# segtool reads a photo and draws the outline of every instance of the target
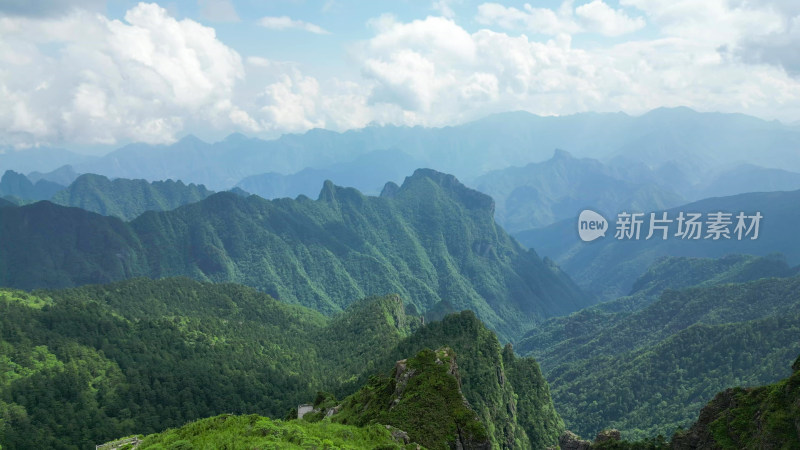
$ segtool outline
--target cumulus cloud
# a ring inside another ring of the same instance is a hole
[[[294,20],[287,16],[281,16],[277,17],[264,17],[259,20],[259,25],[269,29],[278,30],[296,29],[318,34],[330,34],[327,30],[315,24],[299,20]]]
[[[481,24],[499,27],[510,30],[524,30],[539,34],[554,35],[565,33],[571,34],[582,31],[572,17],[572,9],[569,2],[565,2],[557,12],[547,8],[536,8],[528,4],[524,4],[524,10],[506,6],[496,3],[486,3],[479,5],[476,20]]]
[[[429,18],[402,24],[386,17],[378,21],[377,34],[363,46],[363,76],[374,83],[370,102],[385,113],[393,111],[393,120],[411,124],[439,125],[475,118],[496,111],[523,109],[542,114],[565,114],[591,110],[641,113],[656,107],[686,105],[702,110],[745,111],[766,117],[800,115],[800,86],[779,68],[761,65],[755,67],[735,58],[725,58],[718,50],[718,41],[709,42],[670,35],[650,40],[628,41],[589,50],[574,47],[568,30],[596,28],[597,32],[611,34],[640,27],[643,22],[614,13],[598,0],[578,7],[546,12],[527,6],[524,11],[492,4],[481,4],[478,17],[500,28],[545,30],[554,37],[544,42],[533,40],[524,34],[515,36],[487,29],[469,33],[453,22],[442,18]],[[439,42],[439,36],[450,37],[447,42]]]
[[[601,0],[594,0],[590,3],[584,4],[574,8],[572,0],[568,0],[563,2],[557,10],[546,8],[538,8],[526,3],[522,10],[513,7],[509,7],[496,3],[484,3],[479,5],[476,20],[481,24],[500,27],[509,30],[522,30],[538,34],[553,35],[593,32],[608,36],[617,36],[633,32],[643,28],[646,22],[640,17],[631,17],[623,11],[614,9]]]
[[[739,46],[734,50],[734,54],[742,58],[745,62],[754,63],[765,63],[779,66],[795,77],[800,76],[800,53],[798,49],[800,45],[800,16],[796,16],[791,20],[786,29],[782,31],[743,40]]]
[[[0,63],[11,70],[0,71],[0,129],[4,130],[4,144],[19,145],[45,142],[112,143],[126,139],[149,142],[169,142],[189,123],[196,121],[218,121],[229,114],[227,105],[237,81],[245,77],[240,55],[217,40],[214,30],[187,19],[179,21],[169,16],[164,9],[152,4],[140,4],[126,12],[124,21],[109,20],[101,15],[80,11],[58,19],[0,18]]]
[[[621,0],[621,10],[597,0],[576,5],[568,1],[555,10],[525,6],[518,10],[493,3],[481,4],[476,16],[487,28],[470,32],[450,18],[438,16],[404,22],[386,14],[369,21],[372,37],[348,46],[348,57],[357,70],[353,78],[313,77],[300,64],[252,55],[242,56],[219,40],[212,28],[188,19],[178,20],[156,4],[140,4],[130,9],[122,20],[111,20],[97,13],[75,10],[58,17],[0,14],[0,145],[29,146],[39,144],[113,144],[122,141],[169,142],[184,134],[218,130],[220,135],[236,130],[266,136],[318,127],[339,130],[362,127],[371,122],[410,125],[441,126],[475,119],[494,112],[523,109],[540,114],[566,114],[585,111],[623,111],[636,114],[661,106],[685,105],[702,110],[734,111],[791,121],[800,120],[800,63],[797,56],[799,6],[786,0],[766,0],[761,7],[736,0],[710,0],[701,4],[686,0]],[[577,32],[620,36],[585,48],[572,42]],[[645,24],[657,27],[649,33],[654,38],[630,40],[619,38]],[[307,23],[279,17],[274,27],[306,29]],[[720,34],[710,37],[717,24]]]
[[[575,9],[575,13],[579,20],[585,30],[592,31],[608,36],[616,36],[636,31],[644,28],[645,22],[643,18],[639,17],[632,18],[623,12],[612,8],[601,0],[596,0],[580,6]]]
[[[796,51],[800,44],[800,2],[792,0],[766,0],[755,2],[732,0],[709,0],[702,2],[687,0],[621,0],[621,4],[639,9],[645,13],[664,35],[679,39],[706,43],[718,48],[723,58],[734,58],[749,64],[769,64],[782,68],[794,76],[800,75],[800,54]]]
[[[766,2],[750,2],[738,0],[704,0],[700,2],[692,0],[620,0],[621,5],[636,8],[644,12],[650,21],[657,25],[662,34],[683,39],[702,41],[711,45],[718,45],[735,42],[745,37],[769,33],[780,29],[784,20],[782,14]]]

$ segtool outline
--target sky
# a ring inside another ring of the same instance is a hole
[[[796,0],[586,0],[506,2],[445,0],[350,1],[346,0],[201,0],[146,2],[119,0],[0,0],[0,148],[26,149],[35,146],[57,146],[75,149],[112,147],[131,142],[170,143],[190,133],[212,142],[234,132],[267,138],[319,128],[341,131],[376,124],[443,126],[459,124],[497,112],[523,110],[542,115],[563,115],[584,112],[624,112],[634,116],[659,107],[687,106],[700,111],[738,112],[794,124],[800,120],[800,3]]]

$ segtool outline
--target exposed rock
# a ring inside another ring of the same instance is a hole
[[[411,442],[408,433],[390,425],[386,425],[386,429],[390,431],[392,438],[399,443],[408,444]]]
[[[688,430],[682,433],[678,433],[672,438],[671,445],[672,449],[684,450],[706,448],[714,448],[714,441],[708,426],[725,410],[731,409],[735,407],[735,400],[734,389],[728,389],[717,394],[714,399],[702,408],[697,422]]]
[[[314,408],[313,405],[307,404],[302,404],[297,406],[297,417],[298,419],[302,419],[306,414],[313,412]]]
[[[617,441],[621,441],[621,434],[619,430],[615,429],[610,429],[608,430],[604,430],[599,432],[595,438],[594,444],[599,444],[610,440]]]
[[[581,441],[580,437],[570,431],[566,430],[559,438],[559,446],[561,450],[590,450],[592,444],[590,441],[582,440]]]
[[[394,399],[391,404],[390,409],[399,404],[401,400],[409,379],[415,374],[415,369],[408,369],[408,364],[406,359],[404,359],[396,362],[395,371],[395,388]]]

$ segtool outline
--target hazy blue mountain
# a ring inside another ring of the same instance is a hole
[[[190,135],[171,145],[129,144],[104,156],[99,159],[75,166],[77,171],[84,173],[94,173],[113,178],[142,179],[150,181],[170,179],[177,179],[209,185],[206,181],[210,179],[215,180],[215,189],[219,189],[219,185],[232,186],[244,175],[237,176],[228,174],[232,163],[231,159],[238,156],[234,152],[220,150],[228,141],[223,141],[214,145],[208,144]],[[237,162],[233,165],[247,166]]]
[[[64,186],[47,180],[41,179],[33,183],[24,175],[11,170],[7,170],[0,179],[0,196],[5,196],[14,197],[24,201],[44,200],[49,199],[57,192],[65,188]]]
[[[301,194],[312,197],[318,193],[319,187],[326,179],[338,184],[353,187],[368,195],[378,195],[387,181],[400,183],[407,174],[424,165],[402,152],[394,150],[379,150],[364,154],[349,162],[336,164],[323,168],[306,168],[299,172],[289,175],[283,175],[276,172],[250,176],[237,183],[237,187],[267,199],[286,197],[293,198]]]
[[[693,199],[735,195],[740,193],[753,192],[789,191],[800,189],[800,173],[777,169],[766,168],[748,164],[744,164],[720,172],[712,179],[697,188]]]
[[[634,182],[628,181],[617,170],[594,159],[573,157],[568,151],[556,150],[552,159],[539,163],[532,163],[522,167],[512,167],[488,173],[475,179],[470,184],[480,191],[491,195],[497,202],[497,219],[510,233],[545,226],[575,215],[581,209],[591,206],[599,211],[617,212],[627,209],[651,211],[675,206],[684,202],[680,196],[642,177],[642,181]]]
[[[143,180],[135,180],[121,179],[110,180],[104,176],[92,174],[84,174],[79,177],[69,186],[52,197],[54,203],[66,206],[73,206],[101,214],[114,216],[127,220],[131,220],[146,211],[163,211],[170,210],[189,203],[200,201],[213,193],[201,185],[190,184],[186,186],[183,182],[170,180],[150,182]]]
[[[685,107],[673,108],[659,108],[633,119],[634,129],[627,129],[626,142],[615,150],[610,156],[619,161],[629,161],[642,162],[653,168],[672,161],[694,169],[695,175],[701,175],[704,168],[718,168],[743,163],[749,163],[767,167],[800,171],[800,153],[796,152],[800,144],[800,130],[794,126],[784,125],[777,121],[767,121],[742,114],[716,113],[700,113]]]
[[[577,231],[577,218],[570,219],[539,229],[518,233],[514,236],[524,245],[535,248],[540,255],[552,258],[583,288],[603,299],[611,299],[629,294],[635,280],[660,256],[717,257],[732,253],[763,255],[779,252],[785,255],[790,266],[800,264],[800,241],[797,237],[797,225],[800,221],[800,191],[783,192],[749,193],[732,196],[706,199],[668,210],[668,217],[675,220],[680,212],[697,212],[705,214],[719,211],[731,213],[762,214],[758,239],[713,239],[683,240],[674,235],[678,226],[673,222],[671,230],[672,235],[666,240],[656,238],[645,240],[649,230],[649,214],[645,215],[640,240],[618,240],[614,238],[616,216],[608,216],[609,230],[606,237],[587,243],[580,241]],[[703,237],[707,234],[704,226]]]
[[[77,172],[101,174],[113,178],[176,179],[203,184],[214,190],[228,189],[248,176],[266,173],[294,174],[308,167],[322,168],[351,161],[360,155],[377,150],[397,149],[430,167],[470,180],[487,172],[547,160],[555,148],[562,148],[577,156],[613,161],[614,167],[635,167],[639,165],[669,174],[671,168],[679,167],[690,186],[699,182],[708,171],[745,163],[800,172],[800,129],[739,114],[701,113],[685,108],[662,108],[637,117],[619,113],[609,114],[587,113],[556,117],[543,117],[524,112],[501,113],[461,125],[441,128],[374,126],[340,133],[323,130],[312,130],[302,134],[285,135],[275,140],[266,141],[235,134],[220,142],[209,144],[190,136],[170,145],[131,144],[98,159],[74,165]],[[26,170],[49,170],[37,166]]]
[[[7,149],[3,152],[0,152],[0,171],[13,170],[23,173],[27,173],[36,171],[43,172],[49,172],[55,170],[64,165],[73,165],[90,161],[97,157],[84,155],[61,149],[45,147],[36,147],[18,150]]]
[[[168,212],[146,212],[129,223],[77,209],[41,202],[24,207],[0,209],[0,285],[25,288],[60,287],[124,279],[136,276],[160,277],[182,275],[213,282],[231,281],[254,286],[288,303],[298,303],[329,313],[345,307],[350,300],[367,296],[400,293],[422,312],[445,300],[459,310],[471,309],[506,340],[525,332],[539,319],[573,311],[592,303],[556,265],[540,259],[534,251],[526,250],[502,230],[493,219],[494,203],[490,197],[461,185],[453,176],[421,168],[399,186],[389,182],[381,197],[368,197],[351,188],[342,188],[326,181],[317,201],[304,197],[269,201],[256,196],[244,198],[232,193],[220,193]]]
[[[76,172],[71,165],[65,165],[46,173],[35,171],[28,174],[27,176],[30,181],[34,183],[38,182],[40,180],[46,180],[65,186],[69,186],[80,174]]]

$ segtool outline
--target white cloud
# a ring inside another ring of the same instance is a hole
[[[269,29],[278,30],[296,29],[318,34],[330,34],[328,31],[315,24],[299,20],[294,20],[287,16],[281,16],[277,17],[264,17],[258,21],[259,25]]]
[[[246,58],[246,62],[251,65],[257,67],[271,67],[272,62],[266,58],[255,56],[251,56]]]
[[[641,29],[646,25],[644,20],[640,17],[631,17],[623,11],[614,9],[601,0],[594,0],[590,3],[584,4],[574,8],[572,0],[565,0],[557,10],[546,8],[537,8],[526,3],[522,10],[513,7],[509,7],[496,3],[484,3],[479,5],[476,19],[479,23],[490,26],[495,25],[508,30],[522,30],[534,33],[555,36],[561,34],[571,34],[592,32],[608,36],[617,36],[633,32]]]
[[[451,19],[455,17],[455,12],[453,9],[453,4],[462,2],[460,0],[435,0],[430,8],[440,13],[444,17]]]
[[[574,10],[585,30],[593,31],[608,36],[617,36],[633,32],[644,28],[646,22],[640,17],[632,18],[627,15],[623,11],[615,10],[601,0],[595,0],[590,3],[579,6]]]
[[[61,16],[0,15],[0,145],[116,143],[122,141],[168,142],[183,134],[218,130],[221,135],[235,130],[266,136],[318,127],[340,130],[361,127],[371,122],[439,126],[472,120],[494,112],[522,109],[541,114],[566,114],[584,111],[622,111],[637,114],[656,107],[684,105],[702,110],[736,111],[791,121],[800,120],[800,61],[795,50],[800,42],[800,7],[785,0],[767,0],[762,6],[731,0],[690,1],[624,0],[618,9],[596,0],[576,6],[568,1],[553,10],[527,5],[518,9],[491,3],[480,4],[476,18],[488,27],[471,33],[449,17],[432,17],[404,22],[389,14],[369,21],[372,37],[348,47],[350,60],[359,70],[353,78],[313,77],[299,64],[251,55],[244,58],[218,39],[213,29],[188,19],[177,20],[156,4],[139,4],[128,11],[123,20],[111,20],[99,14],[76,10]],[[579,33],[618,35],[609,45],[600,40],[585,49],[573,44],[572,35]],[[627,40],[623,37],[646,22],[655,38]],[[284,17],[269,23],[275,27],[308,29],[309,24]]]
[[[535,8],[525,3],[523,11],[513,7],[507,7],[497,3],[486,3],[479,5],[476,20],[480,23],[486,25],[496,25],[502,28],[512,30],[525,30],[535,33],[550,35],[557,35],[563,33],[573,34],[581,30],[572,17],[572,10],[569,2],[565,2],[564,7],[557,11],[546,8]]]
[[[744,38],[739,45],[733,48],[733,53],[747,62],[773,64],[781,67],[794,76],[800,76],[800,53],[798,49],[800,45],[800,14],[790,20],[785,28],[779,31],[760,36]]]
[[[750,2],[739,0],[704,0],[700,2],[692,0],[620,0],[620,4],[637,8],[645,13],[664,35],[685,39],[702,40],[710,44],[720,45],[737,41],[743,37],[769,33],[780,29],[784,20],[781,13],[766,2]]]
[[[198,121],[216,120],[229,114],[218,108],[220,102],[231,97],[235,84],[244,77],[244,69],[238,54],[217,40],[214,30],[187,19],[179,21],[169,16],[164,9],[152,4],[140,4],[125,13],[125,21],[109,20],[100,15],[77,11],[65,17],[48,19],[0,18],[0,66],[14,69],[0,71],[0,102],[3,106],[0,116],[0,144],[25,145],[52,142],[88,143],[112,143],[122,140],[165,142],[173,140],[186,124]]]
[[[441,125],[476,118],[495,111],[523,109],[542,114],[566,114],[584,111],[621,111],[641,113],[656,107],[685,105],[702,110],[744,111],[764,117],[800,117],[800,85],[778,68],[765,65],[753,66],[720,54],[714,42],[673,37],[627,42],[587,50],[573,47],[569,34],[557,32],[578,27],[612,35],[624,30],[631,31],[641,26],[640,20],[613,11],[597,1],[573,9],[568,2],[567,7],[547,14],[529,6],[523,11],[492,4],[481,5],[478,18],[505,28],[546,30],[556,37],[546,42],[535,41],[524,35],[516,36],[489,30],[468,33],[452,21],[431,18],[404,23],[383,18],[375,36],[362,46],[363,75],[374,84],[370,98],[374,109],[395,122],[410,124]],[[449,36],[447,43],[439,42],[438,36]]]

